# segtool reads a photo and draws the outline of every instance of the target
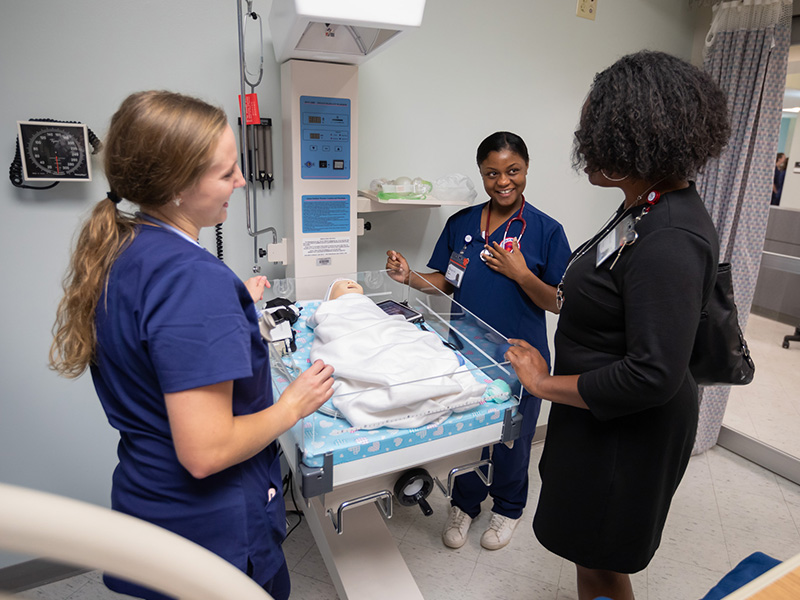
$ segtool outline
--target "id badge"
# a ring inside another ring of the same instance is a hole
[[[617,251],[629,238],[630,233],[634,228],[634,219],[632,215],[628,215],[601,239],[597,246],[596,257],[596,267],[603,263],[607,258]]]
[[[454,252],[451,255],[447,270],[445,274],[445,279],[457,288],[460,288],[461,282],[469,261],[463,254]]]

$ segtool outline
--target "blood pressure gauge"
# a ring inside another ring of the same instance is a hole
[[[21,153],[24,181],[91,181],[91,166],[89,158],[89,140],[87,126],[82,124],[41,121],[19,121],[18,125],[19,145]]]

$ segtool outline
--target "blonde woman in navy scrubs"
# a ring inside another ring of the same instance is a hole
[[[449,218],[428,263],[434,271],[423,276],[445,293],[452,293],[456,301],[507,337],[524,339],[549,357],[545,317],[545,311],[556,313],[556,288],[566,267],[570,251],[562,225],[525,201],[524,195],[529,159],[526,145],[520,137],[510,132],[495,132],[478,146],[477,160],[488,201],[459,211]],[[496,550],[508,544],[526,505],[530,451],[542,400],[525,392],[519,408],[524,415],[521,435],[510,450],[505,444],[496,444],[492,453],[494,472],[492,486],[487,488],[475,473],[464,474],[455,479],[451,511],[443,532],[443,543],[452,548],[460,548],[466,541],[470,525],[480,512],[482,502],[490,494],[493,501],[491,522],[479,541],[485,549]],[[428,284],[410,275],[409,264],[399,252],[390,249],[386,266],[393,278],[423,290]]]
[[[76,377],[90,367],[95,388],[111,425],[120,431],[119,463],[113,475],[112,507],[175,532],[211,550],[249,575],[276,599],[289,598],[289,576],[281,546],[287,529],[276,437],[323,404],[332,394],[332,368],[318,361],[283,392],[280,403],[273,404],[267,346],[260,336],[254,300],[260,299],[267,279],[259,276],[244,282],[196,241],[201,228],[224,222],[233,190],[246,185],[239,167],[236,140],[223,111],[198,100],[169,92],[141,92],[127,98],[113,117],[105,145],[105,171],[112,191],[98,203],[80,233],[65,282],[65,295],[59,306],[50,365],[64,376]],[[158,592],[108,576],[105,583],[115,591],[147,599],[166,598]],[[132,216],[117,208],[121,197],[138,206],[141,211]]]

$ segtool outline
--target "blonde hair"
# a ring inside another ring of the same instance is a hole
[[[228,124],[223,111],[198,99],[167,91],[147,91],[129,95],[113,116],[104,146],[104,170],[111,189],[108,198],[99,202],[80,230],[63,283],[64,295],[58,306],[49,358],[51,368],[66,377],[78,377],[94,362],[96,353],[95,315],[97,306],[115,260],[134,238],[138,229],[137,217],[118,211],[115,201],[123,198],[143,208],[162,206],[196,183],[210,166],[219,139]]]

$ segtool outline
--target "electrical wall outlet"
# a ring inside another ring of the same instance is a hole
[[[597,7],[597,0],[577,0],[576,16],[584,18],[591,20],[595,20],[596,13]]]

